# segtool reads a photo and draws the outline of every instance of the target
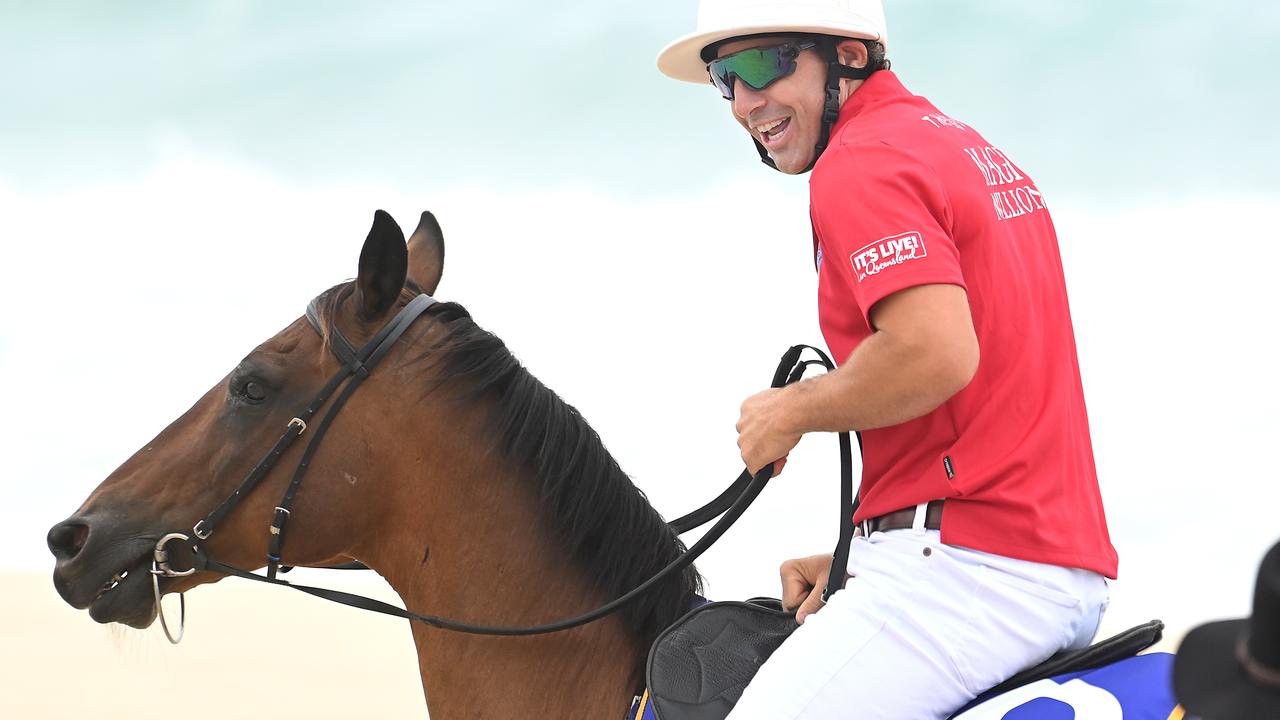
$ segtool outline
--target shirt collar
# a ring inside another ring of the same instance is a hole
[[[889,70],[881,70],[874,73],[861,84],[846,101],[840,111],[832,132],[833,136],[842,127],[867,108],[883,102],[903,97],[913,96],[902,84],[895,74]]]

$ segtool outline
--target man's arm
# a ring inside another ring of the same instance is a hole
[[[784,458],[804,433],[816,431],[854,431],[896,425],[929,413],[966,386],[978,369],[979,351],[965,290],[957,285],[936,284],[911,287],[892,294],[877,302],[869,315],[875,330],[836,371],[783,388],[766,390],[746,400],[738,426],[740,450],[747,466],[753,473],[772,461]]]

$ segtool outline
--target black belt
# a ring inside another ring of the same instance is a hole
[[[880,516],[857,523],[855,527],[854,536],[867,536],[874,532],[913,528],[915,522],[916,506],[912,506]],[[935,500],[928,503],[924,525],[924,529],[940,530],[945,500]]]

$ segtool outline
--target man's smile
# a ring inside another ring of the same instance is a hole
[[[753,128],[759,135],[762,143],[768,146],[774,146],[780,143],[790,127],[790,117],[786,118],[781,118],[754,125]]]

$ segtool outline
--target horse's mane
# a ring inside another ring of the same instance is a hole
[[[644,582],[684,551],[684,545],[611,456],[596,433],[577,410],[544,385],[517,360],[498,337],[477,325],[462,305],[442,301],[427,311],[435,323],[442,323],[447,329],[422,350],[421,360],[431,361],[437,371],[424,375],[434,380],[426,395],[445,387],[460,400],[490,407],[485,423],[505,461],[526,470],[538,484],[548,523],[604,600],[613,600]],[[701,578],[692,565],[660,583],[618,611],[629,628],[638,633],[644,647],[689,609],[692,595],[701,591]]]

